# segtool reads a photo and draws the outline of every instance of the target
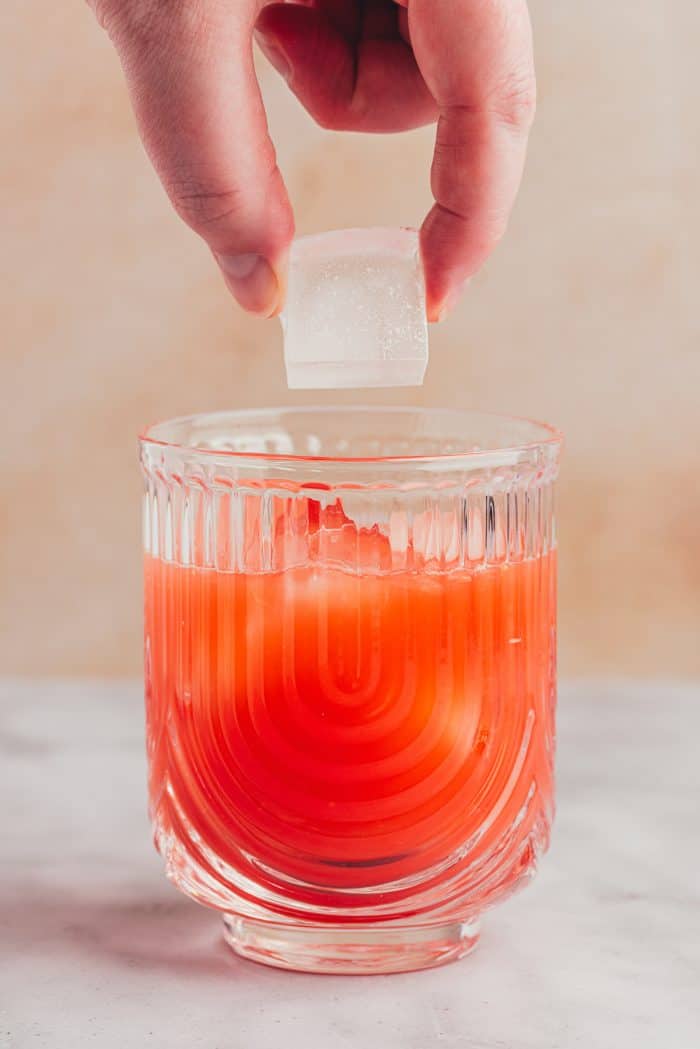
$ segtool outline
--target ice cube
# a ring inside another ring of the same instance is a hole
[[[294,389],[422,385],[429,355],[424,283],[417,230],[374,228],[333,231],[296,240],[291,247],[286,305],[281,318],[284,332],[284,352],[288,386]]]

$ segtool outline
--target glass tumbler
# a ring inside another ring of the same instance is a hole
[[[154,836],[169,878],[189,896],[223,913],[227,941],[238,954],[272,965],[315,972],[388,972],[427,967],[460,957],[477,943],[481,912],[529,879],[548,844],[553,809],[556,601],[556,556],[552,498],[561,447],[561,436],[551,427],[523,420],[453,411],[342,408],[210,413],[154,425],[143,436],[145,579],[145,665],[150,807]]]

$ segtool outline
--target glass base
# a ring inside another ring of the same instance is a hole
[[[358,974],[396,973],[435,967],[463,957],[475,947],[479,939],[480,925],[478,918],[429,926],[372,924],[347,926],[327,925],[292,925],[225,914],[224,919],[226,941],[239,956],[267,965],[286,969],[316,973]]]

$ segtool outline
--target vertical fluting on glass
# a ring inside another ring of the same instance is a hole
[[[548,840],[553,807],[556,561],[552,494],[556,460],[498,468],[451,467],[448,472],[397,468],[397,479],[376,481],[368,464],[345,465],[342,484],[313,481],[313,464],[213,460],[190,450],[148,445],[144,447],[145,648],[150,800],[155,836],[173,880],[197,899],[231,912],[329,921],[473,914],[509,891],[532,871]]]

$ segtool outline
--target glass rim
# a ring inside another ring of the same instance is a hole
[[[496,412],[440,407],[435,408],[407,405],[337,405],[322,405],[279,406],[198,412],[170,418],[148,425],[140,433],[138,438],[141,448],[158,448],[172,452],[228,461],[232,463],[256,465],[279,463],[289,465],[396,465],[417,466],[435,464],[456,466],[461,462],[476,463],[496,459],[505,463],[543,451],[556,455],[563,445],[564,435],[556,426],[529,417]],[[172,427],[205,420],[212,422],[227,419],[238,422],[259,419],[282,420],[288,415],[333,417],[339,413],[388,416],[415,415],[440,417],[463,418],[465,422],[479,420],[526,425],[532,429],[532,440],[496,442],[488,447],[467,448],[441,453],[359,456],[240,450],[201,446],[168,438],[160,432]]]

